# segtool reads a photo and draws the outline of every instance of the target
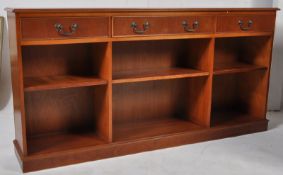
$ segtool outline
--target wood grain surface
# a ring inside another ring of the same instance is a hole
[[[15,126],[15,138],[14,143],[16,154],[24,172],[32,171],[146,151],[262,131],[267,130],[266,110],[273,39],[276,8],[214,8],[212,9],[7,9],[9,27]],[[63,32],[70,32],[71,24],[78,24],[78,29],[65,36],[53,26],[58,23],[63,24]],[[133,21],[137,24],[137,30],[144,30],[143,24],[149,21],[149,28],[142,32],[135,32],[131,25]],[[189,29],[193,29],[193,22],[199,22],[193,31],[185,31],[182,21],[187,21]],[[238,21],[243,20],[242,30]],[[248,20],[252,20],[252,24],[248,27]]]

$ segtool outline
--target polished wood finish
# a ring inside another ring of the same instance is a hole
[[[203,129],[202,127],[191,122],[184,120],[172,117],[167,117],[169,118],[150,120],[145,121],[133,122],[117,123],[114,128],[114,141],[123,141],[141,139],[153,137],[159,137],[163,135],[176,134],[176,133],[189,132],[191,131]]]
[[[104,69],[96,64],[103,64],[97,61],[103,62],[105,54],[107,47],[107,43],[98,43],[92,44],[83,44],[61,45],[35,46],[26,46],[22,47],[23,66],[23,73],[25,78],[28,77],[54,76],[61,75],[66,75],[89,76],[95,75],[103,78],[98,74]],[[92,51],[96,49],[96,52]]]
[[[7,9],[9,22],[11,59],[16,133],[14,142],[16,154],[24,172],[32,171],[151,150],[267,130],[266,109],[274,27],[276,8],[222,9],[215,9],[49,9]],[[57,31],[54,26],[59,23],[63,25],[63,32]],[[78,24],[72,33],[71,24]],[[132,25],[133,21],[137,24],[136,32]],[[238,21],[243,20],[242,30]],[[252,20],[252,24],[248,26],[248,20]],[[188,25],[184,28],[184,20]],[[148,23],[148,28],[142,25]]]
[[[8,23],[10,28],[9,33],[10,43],[9,41],[10,52],[11,72],[12,82],[13,96],[14,118],[14,123],[16,132],[15,133],[15,138],[18,142],[18,148],[21,149],[22,155],[27,155],[26,126],[24,103],[23,80],[23,76],[21,52],[21,48],[19,44],[19,39],[20,35],[18,31],[19,30],[19,24],[20,22],[16,15],[12,13],[8,13]]]
[[[246,15],[228,15],[218,16],[217,19],[217,27],[216,32],[220,32],[218,33],[225,32],[268,32],[273,31],[273,30],[275,23],[275,14],[259,15],[248,15],[244,14]],[[243,28],[247,28],[247,30],[242,30],[239,24],[240,19],[243,23]],[[248,23],[250,19],[252,22],[251,26],[249,28]]]
[[[27,136],[31,137],[35,137],[39,135],[43,135],[57,133],[66,132],[71,131],[69,132],[84,130],[93,130],[95,122],[95,115],[93,108],[96,105],[93,99],[95,91],[98,87],[84,87],[80,88],[72,88],[56,90],[48,91],[39,91],[29,92],[25,93],[25,99],[26,109],[27,119],[26,117],[27,125]],[[64,113],[59,111],[64,110]]]
[[[108,37],[109,20],[108,17],[55,17],[51,18],[24,18],[21,20],[22,40],[26,40],[49,39],[55,39],[70,38],[93,37]],[[77,24],[78,28],[72,35],[66,36],[62,35],[56,31],[55,24],[63,24],[63,32],[70,32],[70,26],[73,24]]]
[[[117,72],[113,75],[113,79],[112,82],[115,83],[120,83],[139,82],[145,81],[160,80],[172,79],[181,78],[197,77],[202,76],[208,76],[209,72],[202,71],[191,69],[185,68],[187,69],[181,68],[165,68],[161,69],[153,69],[137,71],[125,71]]]
[[[27,91],[34,91],[43,90],[58,89],[63,88],[78,87],[89,86],[107,84],[107,81],[96,77],[88,77],[72,76],[68,76],[64,75],[62,76],[56,76],[36,77],[28,77],[24,79],[24,90]]]
[[[23,170],[26,172],[67,165],[83,162],[97,160],[105,158],[113,157],[153,150],[194,143],[216,139],[235,136],[257,132],[264,131],[267,129],[267,120],[262,120],[250,122],[246,120],[245,122],[241,121],[232,122],[223,126],[215,127],[209,129],[207,128],[202,129],[188,132],[183,132],[156,137],[152,137],[147,139],[138,139],[130,141],[118,142],[114,142],[114,143],[95,146],[85,147],[62,152],[55,152],[41,155],[37,155],[25,157],[21,154],[21,151],[18,147],[17,142],[14,142],[16,150],[17,150],[16,154],[19,160],[23,161]]]
[[[218,64],[218,65],[214,67],[214,71],[213,74],[216,75],[225,74],[234,73],[249,72],[255,70],[265,69],[267,68],[263,66],[253,65],[242,63],[235,63],[231,64]]]
[[[157,17],[153,16],[133,17],[125,17],[113,16],[113,32],[112,37],[119,37],[123,36],[127,37],[131,36],[148,35],[159,35],[163,34],[167,35],[172,34],[184,34],[205,33],[214,33],[214,16],[184,16],[180,17],[176,16],[171,16],[167,17],[161,16]],[[131,26],[132,22],[136,22],[138,30],[144,30],[143,27],[144,23],[147,22],[149,23],[149,28],[144,33],[138,34],[134,32]],[[189,32],[184,30],[184,26],[182,24],[183,21],[186,21],[188,24],[188,28],[193,29],[193,23],[197,21],[199,25],[194,31]]]
[[[215,46],[214,70],[214,74],[221,74],[241,72],[246,72],[259,69],[269,69],[270,59],[270,51],[271,45],[270,41],[271,37],[265,36],[259,36],[255,37],[251,36],[252,37],[228,38],[217,38]],[[268,70],[267,73],[268,75]]]
[[[263,12],[273,12],[281,9],[277,8],[176,8],[152,8],[148,9],[134,8],[119,8],[115,9],[95,8],[47,8],[43,9],[41,8],[37,9],[23,8],[5,8],[6,11],[11,13],[12,12],[24,15],[31,14],[34,16],[40,12],[42,16],[42,12],[49,13],[75,13],[73,12],[80,13],[85,13],[89,14],[85,16],[91,15],[91,13],[122,13],[130,13],[135,12],[133,13],[146,12],[148,13],[153,12],[167,12],[165,13],[174,12],[179,12],[183,13],[186,12],[188,13],[195,12],[199,13],[204,12],[211,12],[209,13],[218,12],[222,12],[226,13],[233,12],[243,12],[247,13],[254,12],[258,13]],[[57,16],[59,14],[55,14],[53,15]]]
[[[30,146],[28,151],[30,155],[34,155],[46,154],[55,152],[66,151],[79,148],[86,147],[96,146],[105,144],[106,142],[99,138],[96,133],[89,131],[85,131],[87,132],[69,133],[61,133],[50,135],[49,135],[42,137],[36,137],[30,138],[29,137],[28,142]]]
[[[208,75],[209,71],[208,67],[209,63],[209,55],[204,54],[208,52],[210,41],[209,39],[202,39],[198,40],[173,40],[151,41],[127,42],[119,42],[113,44],[113,83],[135,82],[144,81],[155,80],[170,79],[191,77],[204,76]],[[193,45],[199,46],[199,49],[190,48]]]

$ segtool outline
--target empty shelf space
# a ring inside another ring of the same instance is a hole
[[[96,77],[89,77],[77,76],[63,75],[61,76],[54,76],[34,77],[28,77],[24,78],[24,87],[25,91],[35,91],[40,90],[57,89],[75,87],[91,86],[96,85],[102,85],[107,84],[107,81]]]
[[[209,53],[211,45],[211,39],[188,39],[180,40],[176,39],[176,40],[143,41],[117,42],[113,42],[112,64],[113,80],[112,82],[117,84],[120,83],[139,82],[169,79],[176,79],[194,77],[209,76],[209,67],[208,65],[210,57]]]
[[[154,80],[173,79],[183,78],[194,77],[208,76],[209,72],[202,71],[193,69],[183,68],[167,68],[165,69],[156,69],[132,71],[125,71],[115,72],[113,75],[113,83],[121,83],[136,82],[149,81]]]
[[[219,75],[223,74],[236,73],[247,72],[256,70],[260,70],[267,69],[265,66],[261,66],[248,64],[242,63],[235,63],[231,64],[221,64],[216,65],[214,69],[214,75]]]
[[[100,145],[106,143],[101,139],[93,132],[84,132],[82,133],[65,133],[50,135],[39,136],[32,138],[28,139],[28,153],[32,155],[42,154],[61,151],[71,150],[90,146],[95,146]]]
[[[136,122],[135,123],[131,122],[119,124],[119,123],[114,124],[114,141],[121,141],[137,139],[141,139],[150,137],[154,137],[171,134],[185,132],[197,130],[201,129],[202,127],[192,123],[192,122],[175,118],[170,118],[166,119],[152,120]]]
[[[223,110],[213,111],[212,116],[212,126],[218,127],[219,126],[233,125],[237,124],[241,124],[258,121],[263,120],[265,120],[266,119],[262,119],[253,117],[246,113],[240,111],[236,111],[231,109],[232,110]]]

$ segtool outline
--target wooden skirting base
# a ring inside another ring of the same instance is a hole
[[[211,140],[218,139],[250,133],[258,132],[267,130],[268,120],[260,120],[258,121],[248,122],[246,123],[215,127],[205,129],[196,131],[186,132],[156,137],[136,140],[131,141],[115,142],[99,146],[89,147],[72,150],[53,153],[44,154],[29,156],[24,156],[19,148],[18,143],[14,140],[15,151],[21,166],[24,172],[28,172],[32,171],[39,170],[78,163],[95,160],[124,155],[131,154],[159,149],[194,143]]]

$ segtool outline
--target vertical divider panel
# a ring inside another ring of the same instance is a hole
[[[210,40],[209,47],[209,67],[209,75],[207,83],[208,83],[207,86],[208,91],[207,100],[207,114],[208,116],[206,126],[211,126],[211,121],[212,105],[212,101],[213,83],[213,73],[214,67],[215,45],[215,38],[213,38]]]
[[[112,42],[107,42],[107,43],[93,47],[94,59],[93,57],[94,62],[95,70],[99,71],[98,74],[100,78],[107,80],[107,85],[105,86],[99,86],[95,87],[94,93],[95,103],[95,108],[94,106],[96,122],[95,123],[97,131],[98,136],[102,138],[104,140],[108,142],[112,142]],[[100,59],[99,58],[98,60],[96,56],[97,54]]]
[[[189,100],[190,104],[194,104],[192,108],[188,111],[190,118],[191,121],[200,125],[209,127],[210,125],[211,108],[212,98],[212,83],[213,73],[214,51],[214,45],[215,41],[214,38],[212,38],[205,40],[205,44],[204,45],[204,40],[196,40],[196,42],[188,46],[189,48],[188,47],[189,52],[195,52],[193,53],[200,56],[196,57],[201,60],[196,61],[199,63],[195,65],[195,68],[201,70],[210,72],[208,77],[204,77],[201,80],[197,79],[193,80],[194,88],[191,89],[189,93],[190,98]],[[200,92],[198,96],[196,96],[195,90],[199,90]],[[195,48],[199,48],[196,51]],[[200,53],[195,53],[198,52]],[[196,58],[191,58],[194,59]]]

